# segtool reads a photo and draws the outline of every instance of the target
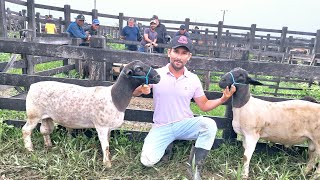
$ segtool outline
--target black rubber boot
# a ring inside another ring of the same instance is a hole
[[[188,161],[188,172],[192,180],[201,180],[201,173],[205,160],[206,156],[207,157],[209,150],[207,150],[200,148],[196,148],[193,146],[191,150],[190,155]]]
[[[164,155],[161,160],[162,162],[166,163],[172,158],[173,152],[173,142],[170,144],[169,144],[165,151]]]

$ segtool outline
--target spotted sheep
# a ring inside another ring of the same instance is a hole
[[[40,131],[44,138],[44,143],[47,148],[53,147],[50,136],[54,128],[54,122],[68,128],[74,129],[91,128],[95,128],[98,134],[102,149],[103,155],[103,162],[107,167],[111,167],[111,163],[109,149],[110,131],[122,125],[124,120],[124,113],[132,97],[133,91],[142,84],[149,83],[157,84],[160,80],[160,77],[154,69],[140,61],[133,61],[124,67],[116,83],[111,86],[105,87],[101,86],[93,87],[84,87],[76,85],[50,81],[45,81],[32,84],[26,98],[26,105],[27,121],[22,129],[25,148],[30,151],[33,151],[33,145],[31,139],[31,135],[33,130],[39,122],[41,122]]]
[[[260,85],[263,84],[249,77],[246,70],[240,68],[236,68],[225,74],[221,79],[219,83],[220,88],[224,88],[233,84],[236,86],[237,90],[233,95],[232,102],[233,119],[232,124],[234,131],[238,134],[243,135],[244,159],[244,165],[243,178],[248,178],[249,172],[249,164],[257,143],[260,138],[273,142],[283,144],[287,146],[301,144],[308,140],[308,145],[309,159],[305,171],[306,174],[310,173],[313,168],[316,168],[314,176],[318,178],[320,174],[320,169],[317,163],[320,157],[320,104],[315,103],[304,100],[291,100],[279,102],[270,102],[255,98],[250,95],[249,84],[256,85]]]

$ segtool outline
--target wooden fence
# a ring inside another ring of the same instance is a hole
[[[243,54],[251,53],[253,59],[259,60],[270,60],[284,62],[293,62],[289,60],[292,56],[290,50],[294,48],[302,48],[309,51],[305,58],[312,65],[312,58],[319,52],[320,36],[320,29],[316,32],[306,32],[290,30],[287,26],[280,29],[259,28],[255,23],[248,27],[229,25],[225,25],[220,20],[217,24],[193,22],[188,18],[182,21],[161,19],[161,22],[167,25],[168,32],[172,37],[178,29],[179,25],[184,24],[188,30],[192,30],[192,27],[198,26],[202,29],[198,31],[202,34],[195,34],[191,33],[191,37],[197,45],[194,53],[200,55],[233,59],[245,59],[249,57]],[[36,31],[41,32],[41,24],[46,22],[43,15],[35,12],[35,8],[40,9],[45,9],[64,13],[64,17],[54,18],[54,22],[58,25],[60,32],[64,32],[67,26],[71,21],[71,17],[77,14],[89,15],[93,18],[103,19],[107,18],[116,20],[118,23],[118,27],[106,26],[100,26],[102,35],[109,34],[114,38],[119,38],[119,33],[124,26],[124,22],[131,16],[126,16],[122,13],[114,15],[99,13],[96,8],[89,12],[71,9],[70,5],[64,5],[64,7],[59,7],[37,4],[32,0],[23,1],[19,0],[5,0],[0,3],[1,12],[0,15],[0,36],[7,37],[7,25],[6,20],[15,19],[22,20],[21,27],[31,30],[32,37],[36,37]],[[8,2],[28,7],[20,12],[13,12],[4,5]],[[150,18],[133,17],[139,22],[149,22]],[[167,47],[163,44],[160,44],[160,47]],[[118,43],[126,43],[123,41],[118,41]],[[298,36],[306,36],[303,39]],[[139,44],[138,41],[132,44]]]
[[[108,63],[113,63],[118,62],[123,63],[127,63],[133,60],[140,60],[148,64],[163,66],[167,63],[163,60],[167,57],[161,54],[151,54],[127,51],[119,51],[102,48],[94,48],[66,45],[47,44],[32,42],[24,42],[19,39],[0,39],[0,52],[9,53],[21,54],[23,59],[12,63],[12,67],[17,68],[22,68],[24,74],[16,74],[0,73],[0,85],[16,86],[21,87],[27,87],[36,82],[43,81],[56,81],[76,84],[84,86],[109,86],[113,82],[103,81],[93,81],[85,80],[50,77],[55,74],[66,73],[75,68],[75,65],[66,63],[61,67],[41,72],[34,72],[34,65],[39,63],[48,62],[59,59],[65,59],[87,60]],[[279,64],[268,62],[259,62],[237,61],[226,59],[213,59],[206,57],[192,57],[188,64],[188,68],[196,70],[214,72],[226,72],[236,67],[241,67],[253,74],[257,74],[305,79],[312,77],[318,81],[320,78],[320,66],[307,66],[284,64]],[[226,140],[236,140],[236,135],[232,128],[232,116],[230,102],[224,104],[228,106],[225,117],[212,117],[217,123],[218,128],[223,131],[223,139],[216,141],[215,147]],[[6,98],[0,98],[0,109],[5,109],[21,111],[25,111],[25,99],[20,96]],[[125,120],[145,122],[152,122],[153,111],[127,109],[125,113]],[[206,94],[209,99],[215,99],[221,97],[222,93],[206,91]],[[259,97],[259,98],[272,101],[280,101],[284,100],[283,98],[265,97]],[[5,67],[9,62],[0,63],[0,68]],[[150,95],[145,98],[151,98]]]

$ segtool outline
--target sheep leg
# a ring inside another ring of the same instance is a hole
[[[50,134],[53,132],[54,128],[54,124],[51,118],[47,118],[49,119],[43,119],[40,127],[40,131],[42,135],[43,135],[45,148],[51,148],[52,146],[51,137],[50,139]]]
[[[242,175],[243,179],[248,179],[249,175],[249,164],[251,159],[257,143],[259,139],[260,138],[253,135],[244,135],[245,137],[243,143],[244,148],[245,148],[243,160],[244,160],[244,167],[243,173]]]
[[[315,142],[315,148],[314,157],[315,155],[314,160],[315,158],[314,163],[317,164],[318,164],[316,168],[315,174],[314,174],[313,178],[315,179],[319,179],[320,177],[320,146],[319,144]]]
[[[23,137],[25,148],[29,151],[33,151],[33,145],[31,139],[32,132],[33,130],[37,125],[39,120],[35,118],[28,118],[26,124],[23,126],[22,131]]]
[[[315,147],[314,143],[310,140],[309,139],[308,146],[308,157],[309,159],[307,165],[305,169],[305,174],[309,174],[314,167],[316,162],[316,158]]]
[[[107,168],[111,168],[111,162],[110,158],[109,145],[110,135],[111,129],[107,127],[98,127],[100,128],[96,128],[101,145],[103,154],[103,163]]]

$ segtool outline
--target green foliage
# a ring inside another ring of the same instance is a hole
[[[10,59],[10,55],[12,54],[9,53],[0,53],[0,62],[6,62]]]
[[[108,45],[111,49],[116,50],[125,50],[125,45],[123,44],[112,43],[108,43]]]
[[[0,109],[0,121],[7,120],[22,120],[26,119],[26,113],[23,111],[16,111],[12,110]]]
[[[35,71],[38,72],[52,69],[63,66],[63,61],[61,60],[57,60],[59,61],[53,61],[45,63],[43,63],[35,65]]]

